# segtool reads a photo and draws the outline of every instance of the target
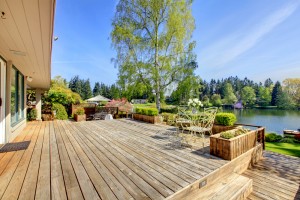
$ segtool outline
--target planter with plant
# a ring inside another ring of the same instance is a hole
[[[136,120],[144,121],[150,123],[154,124],[157,123],[161,123],[161,118],[162,117],[158,116],[158,110],[155,108],[136,108],[135,110],[135,114],[133,114],[133,118]]]
[[[234,125],[237,119],[236,118],[235,114],[231,113],[220,112],[222,113],[217,113],[214,124],[212,130],[213,134],[215,134],[226,131],[231,130],[237,127]]]
[[[85,111],[83,107],[78,107],[75,112],[74,116],[74,120],[78,122],[82,121],[86,121],[86,116]]]
[[[221,133],[210,136],[210,154],[217,156],[226,160],[231,160],[241,155],[256,146],[257,136],[256,137],[257,132],[258,131],[254,130],[251,131],[247,129],[245,129],[241,127],[237,127],[237,128],[230,130],[222,132]]]

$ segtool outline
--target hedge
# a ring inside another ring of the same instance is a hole
[[[55,111],[56,111],[56,113],[55,118],[58,119],[64,120],[68,119],[68,117],[65,107],[61,104],[57,103],[53,103],[52,106],[52,110]]]
[[[270,134],[266,134],[265,137],[265,141],[268,142],[278,142],[284,138],[280,135],[273,133],[268,133]]]
[[[235,115],[232,113],[217,113],[215,120],[215,123],[221,125],[227,126],[231,126],[234,125],[234,124],[236,121],[237,120]]]
[[[137,114],[139,114],[151,116],[157,116],[158,114],[158,110],[155,108],[136,108],[135,110]]]
[[[176,107],[162,107],[161,109],[161,113],[170,113],[177,114],[178,112],[178,108]]]

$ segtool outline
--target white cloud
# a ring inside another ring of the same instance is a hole
[[[262,21],[252,28],[249,27],[249,31],[244,29],[245,34],[241,35],[242,34],[233,34],[227,37],[223,38],[210,46],[202,50],[203,54],[200,56],[202,65],[209,67],[221,67],[225,65],[234,60],[247,51],[253,47],[265,36],[269,33],[280,24],[286,20],[287,18],[293,14],[299,5],[299,0],[298,2],[288,4],[284,7],[276,11],[264,19]]]

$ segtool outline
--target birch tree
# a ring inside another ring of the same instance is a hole
[[[119,81],[125,89],[133,86],[142,82],[146,87],[154,92],[156,97],[156,106],[160,111],[161,95],[169,85],[183,80],[187,76],[192,75],[197,65],[195,56],[193,50],[195,46],[195,42],[191,40],[193,32],[195,28],[194,19],[192,15],[192,0],[120,0],[116,8],[116,12],[112,22],[113,29],[111,33],[111,37],[113,46],[116,50],[117,54],[113,60],[119,71]]]

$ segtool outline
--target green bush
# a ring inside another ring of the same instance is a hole
[[[178,112],[178,108],[176,107],[162,107],[161,109],[161,113],[171,113],[176,114]]]
[[[226,139],[230,139],[235,137],[235,136],[234,132],[230,131],[226,131],[221,133],[220,132],[220,137]]]
[[[80,115],[84,115],[85,113],[85,111],[83,107],[78,107],[76,110],[75,114]]]
[[[234,129],[226,131],[220,133],[220,137],[226,139],[230,139],[244,134],[250,131],[250,130],[243,128],[237,128],[235,129]]]
[[[137,114],[139,114],[151,116],[157,116],[158,114],[158,110],[155,108],[137,108],[135,109]]]
[[[60,119],[63,120],[68,119],[68,117],[65,107],[61,104],[57,103],[53,103],[55,104],[52,104],[52,110],[55,111],[56,111],[55,119],[56,117],[56,119]]]
[[[141,114],[141,108],[137,107],[136,106],[135,111],[137,114]]]
[[[278,142],[284,138],[280,135],[273,133],[269,133],[265,135],[265,141],[268,142]]]
[[[232,113],[226,113],[222,112],[224,113],[217,113],[215,120],[215,123],[218,124],[226,126],[230,126],[234,125],[234,124],[236,121],[237,120],[235,115]]]
[[[146,108],[142,108],[141,111],[142,116],[143,115],[147,115],[147,109]]]
[[[30,110],[29,111],[27,115],[27,117],[29,121],[36,120],[37,116],[37,110],[35,108],[33,108]]]
[[[158,114],[158,109],[154,108],[148,108],[147,111],[147,115],[150,116],[157,116]]]
[[[284,138],[279,141],[282,143],[291,143],[291,144],[295,143],[295,139],[293,138]]]

